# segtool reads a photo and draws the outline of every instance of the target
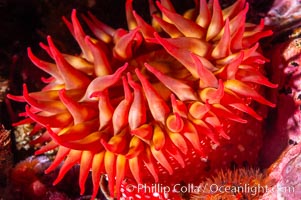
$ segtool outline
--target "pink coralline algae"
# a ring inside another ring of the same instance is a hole
[[[295,200],[300,198],[301,194],[301,179],[300,172],[301,168],[300,165],[301,157],[300,155],[301,147],[300,143],[286,149],[281,155],[277,161],[272,164],[268,171],[268,175],[266,179],[264,184],[268,186],[269,190],[260,198],[261,200],[274,199],[280,199]]]
[[[300,20],[301,16],[300,9],[301,7],[300,0],[275,0],[271,8],[267,14],[265,18],[265,24],[269,26],[276,26],[277,24],[277,28],[282,29],[285,27],[287,28],[291,28],[296,27],[300,25]]]
[[[227,168],[233,163],[240,166],[247,162],[250,165],[256,165],[262,140],[262,121],[265,116],[266,106],[274,107],[274,104],[261,95],[264,89],[278,87],[265,77],[263,66],[268,60],[261,54],[258,41],[264,37],[270,36],[272,32],[264,29],[263,20],[257,25],[246,22],[246,14],[249,7],[245,0],[239,0],[229,7],[221,10],[218,0],[213,0],[208,3],[204,0],[195,1],[195,8],[189,10],[182,15],[178,14],[169,0],[151,1],[149,6],[152,17],[151,25],[132,9],[132,0],[127,0],[125,5],[128,29],[114,29],[98,20],[91,13],[81,16],[94,35],[88,36],[80,24],[74,9],[70,21],[64,17],[65,23],[80,47],[81,53],[77,55],[70,55],[59,51],[51,36],[47,37],[48,44],[39,44],[54,61],[50,62],[38,59],[28,47],[28,56],[36,66],[49,74],[49,78],[42,78],[46,85],[41,91],[29,92],[27,86],[23,86],[23,96],[7,95],[11,99],[26,103],[25,119],[15,124],[35,123],[32,135],[42,134],[32,143],[39,143],[43,145],[36,153],[37,155],[58,148],[56,158],[46,172],[51,172],[63,162],[59,175],[53,184],[59,183],[68,170],[76,164],[80,164],[80,175],[79,182],[81,193],[85,193],[85,182],[91,169],[94,188],[92,198],[97,195],[101,174],[107,174],[111,196],[129,198],[132,194],[119,188],[128,181],[139,183],[160,183],[170,185],[181,181],[186,183],[196,181],[201,177],[217,168]]]

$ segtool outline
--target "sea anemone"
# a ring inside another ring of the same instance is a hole
[[[224,200],[231,200],[235,199],[239,200],[244,199],[252,200],[253,199],[257,199],[263,194],[268,191],[267,186],[264,182],[264,175],[258,170],[252,168],[248,169],[240,168],[234,170],[218,171],[214,177],[208,178],[199,185],[197,187],[199,191],[196,190],[192,192],[191,196],[191,200],[204,200],[202,199],[211,200],[221,199]]]
[[[262,86],[274,88],[278,85],[270,83],[264,74],[263,64],[268,61],[260,52],[258,40],[272,34],[270,30],[265,31],[263,21],[256,25],[245,22],[248,5],[244,0],[239,0],[229,7],[222,10],[218,0],[212,0],[208,3],[204,0],[195,1],[195,8],[189,10],[182,15],[177,13],[169,0],[149,1],[152,23],[147,23],[132,7],[132,0],[127,0],[125,5],[128,29],[114,29],[103,23],[90,13],[82,17],[94,35],[88,37],[80,24],[74,9],[70,21],[63,19],[81,49],[81,53],[75,56],[59,52],[51,36],[47,37],[48,44],[39,44],[55,62],[53,63],[38,59],[28,47],[28,56],[35,65],[49,74],[50,78],[42,78],[46,85],[40,92],[30,92],[24,83],[22,96],[7,95],[11,99],[27,103],[24,114],[26,118],[15,124],[36,123],[32,134],[43,133],[32,143],[40,143],[45,145],[35,153],[40,154],[58,148],[56,158],[46,172],[52,171],[63,162],[59,175],[54,184],[58,183],[73,165],[80,163],[80,175],[79,184],[83,194],[88,173],[91,169],[94,188],[92,198],[96,196],[101,175],[106,173],[111,196],[121,197],[120,188],[124,178],[134,179],[136,183],[155,182],[170,184],[182,181],[193,181],[215,168],[226,167],[233,163],[241,165],[245,162],[256,164],[257,154],[261,144],[261,121],[265,115],[261,105],[272,107],[276,106],[261,95]]]
[[[43,198],[46,194],[48,189],[46,184],[41,180],[41,175],[45,169],[49,166],[50,160],[45,156],[40,156],[38,157],[32,156],[20,162],[11,170],[10,177],[11,183],[14,193],[14,199],[22,199],[20,198],[29,199],[39,199]]]

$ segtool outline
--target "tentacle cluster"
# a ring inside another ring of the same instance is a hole
[[[260,54],[258,40],[273,33],[263,30],[263,21],[258,25],[250,24],[245,22],[248,5],[244,0],[239,0],[231,6],[222,10],[217,0],[212,0],[207,4],[206,0],[196,1],[196,7],[181,15],[176,13],[169,0],[162,0],[154,3],[150,0],[150,11],[160,10],[152,15],[152,24],[147,23],[133,10],[131,0],[127,0],[126,9],[128,29],[114,29],[98,20],[90,13],[82,17],[94,35],[88,37],[78,21],[76,11],[72,11],[71,22],[64,18],[66,25],[81,48],[81,56],[75,56],[63,53],[58,50],[50,36],[47,37],[48,44],[40,44],[55,62],[48,62],[37,58],[29,47],[28,56],[37,67],[49,73],[50,77],[44,80],[46,86],[39,92],[29,92],[24,84],[22,96],[8,95],[11,99],[26,102],[26,119],[18,123],[36,123],[32,134],[37,134],[38,130],[45,128],[44,132],[34,143],[46,144],[35,154],[40,154],[58,147],[57,156],[46,172],[50,172],[64,161],[55,184],[59,182],[67,171],[75,164],[80,163],[80,181],[81,192],[84,193],[84,184],[91,168],[94,187],[93,197],[97,194],[98,186],[101,174],[107,174],[112,197],[115,185],[119,188],[124,178],[132,176],[138,183],[142,183],[146,177],[152,176],[156,182],[161,180],[159,176],[163,173],[173,174],[179,167],[184,169],[188,162],[184,157],[192,151],[197,154],[193,159],[206,158],[208,149],[212,150],[211,144],[219,144],[221,140],[230,139],[231,123],[246,123],[245,113],[259,120],[263,119],[250,105],[254,101],[271,107],[275,106],[258,93],[262,85],[273,88],[278,86],[270,83],[263,73],[262,65],[268,60]]]

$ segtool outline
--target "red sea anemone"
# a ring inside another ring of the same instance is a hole
[[[65,23],[81,48],[81,54],[75,56],[62,53],[58,50],[50,36],[47,37],[48,45],[40,43],[42,47],[55,62],[51,63],[37,58],[28,47],[29,59],[38,67],[48,73],[50,77],[42,80],[47,84],[40,92],[29,92],[25,84],[22,96],[8,95],[11,99],[27,103],[24,120],[18,123],[36,123],[32,134],[43,132],[35,142],[45,145],[35,153],[39,154],[58,148],[57,156],[46,172],[50,172],[64,161],[55,184],[59,182],[67,171],[75,164],[80,163],[80,180],[81,194],[85,191],[84,184],[91,169],[94,188],[93,197],[97,194],[101,174],[107,174],[111,196],[120,196],[120,187],[125,178],[133,179],[137,183],[156,182],[171,184],[182,181],[186,182],[193,181],[216,168],[227,167],[233,162],[241,166],[245,161],[251,165],[256,164],[257,154],[261,144],[261,121],[264,115],[261,104],[273,107],[273,103],[261,96],[262,86],[273,88],[278,86],[270,83],[264,74],[263,65],[267,60],[260,52],[258,40],[273,33],[264,29],[263,21],[258,25],[245,23],[248,4],[243,0],[238,0],[231,6],[222,10],[217,0],[211,0],[207,5],[206,0],[195,1],[196,7],[181,15],[176,13],[169,0],[162,0],[154,3],[150,0],[150,10],[152,14],[152,26],[143,20],[133,9],[131,0],[126,0],[126,13],[128,29],[114,29],[97,20],[91,13],[82,17],[95,36],[86,35],[76,16],[76,10],[72,11],[71,22],[64,18]]]

